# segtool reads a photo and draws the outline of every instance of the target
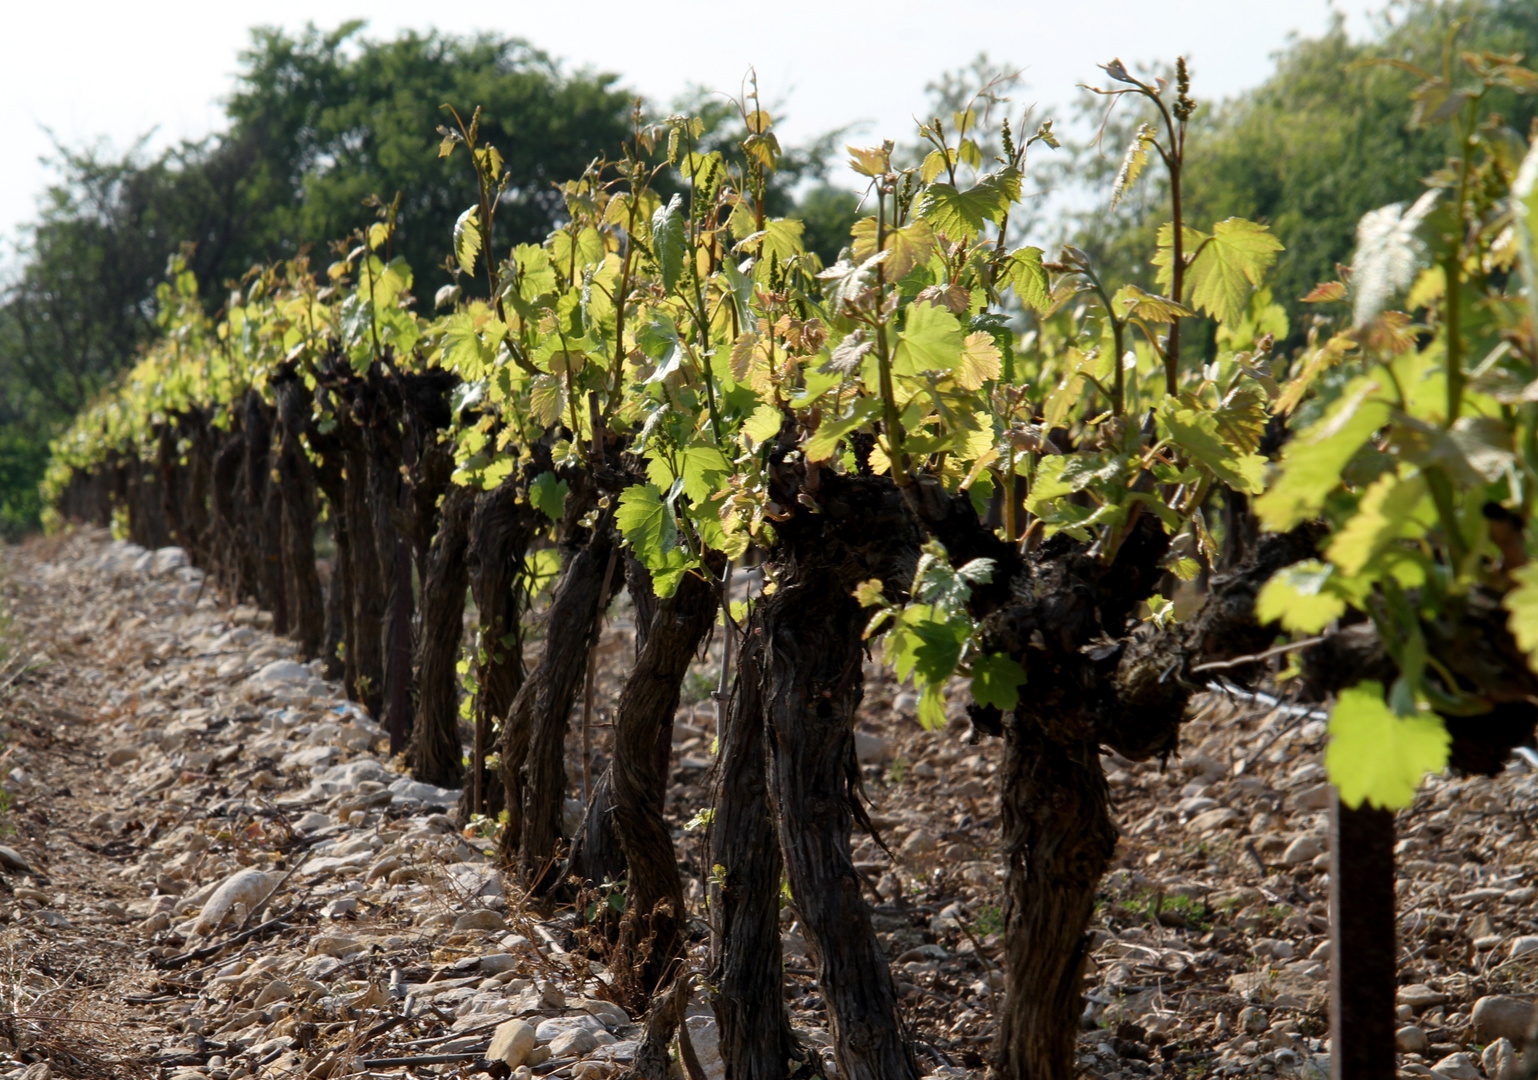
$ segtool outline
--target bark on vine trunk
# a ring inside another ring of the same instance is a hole
[[[615,749],[610,774],[614,803],[613,821],[626,862],[627,900],[620,933],[618,966],[625,982],[633,981],[633,1005],[646,1001],[669,976],[682,950],[681,928],[685,917],[683,890],[670,830],[664,816],[665,768],[659,768],[658,745],[671,739],[673,717],[679,703],[682,682],[719,606],[713,583],[691,572],[683,577],[673,595],[656,602],[644,646],[622,690],[615,719]]]
[[[326,630],[325,607],[315,559],[316,497],[314,473],[301,439],[309,419],[310,399],[303,383],[291,373],[274,381],[279,426],[278,471],[282,508],[282,547],[287,581],[292,584],[292,634],[306,660],[321,656]]]
[[[1040,719],[1020,712],[1006,719],[1000,810],[1007,873],[1005,913],[1005,1002],[1000,1014],[998,1076],[1010,1080],[1069,1080],[1074,1074],[1074,1043],[1081,1004],[1080,979],[1086,948],[1085,930],[1092,914],[1096,889],[1113,856],[1117,834],[1109,813],[1109,794],[1093,733],[1048,732]]]
[[[422,591],[421,630],[417,646],[418,710],[407,755],[414,779],[441,787],[459,787],[463,773],[459,733],[457,660],[463,632],[463,618],[468,579],[466,556],[470,519],[476,497],[469,488],[454,486],[444,497],[437,532],[429,548]]]
[[[601,514],[593,529],[563,552],[563,564],[545,619],[545,640],[539,663],[519,689],[498,742],[501,778],[505,793],[508,822],[502,833],[501,856],[505,864],[516,868],[523,879],[537,891],[551,884],[557,864],[565,790],[564,745],[572,704],[585,676],[586,660],[600,613],[609,599],[603,587],[612,547],[610,514]]]
[[[344,442],[337,430],[349,423],[344,414],[334,417],[332,431],[323,433],[313,427],[309,432],[310,443],[317,453],[316,481],[327,500],[328,519],[335,553],[326,598],[326,634],[323,650],[328,676],[342,681],[350,701],[361,701],[357,681],[357,647],[354,620],[355,599],[353,542],[347,507],[347,476],[344,466],[346,456]]]
[[[521,481],[516,474],[508,476],[496,489],[478,495],[470,524],[467,560],[471,589],[477,606],[479,643],[475,663],[478,690],[475,704],[471,775],[461,805],[461,819],[468,822],[474,813],[496,817],[506,805],[499,771],[486,769],[485,760],[492,748],[495,724],[505,719],[525,678],[522,651],[524,591],[522,566],[537,527],[539,512],[526,501],[520,501]]]
[[[354,649],[358,698],[376,720],[382,716],[383,694],[383,649],[384,589],[367,483],[368,459],[361,432],[353,422],[338,426],[343,438],[346,476],[344,495],[352,573]]]
[[[711,953],[709,981],[718,988],[714,1008],[719,1028],[719,1044],[727,1075],[735,1080],[785,1080],[791,1064],[807,1056],[794,1037],[783,995],[783,958],[778,916],[783,865],[770,802],[762,678],[763,630],[758,612],[750,614],[736,660],[737,671],[719,740],[719,754],[712,800],[714,811],[709,837],[709,865],[722,868],[710,882]]]
[[[794,904],[806,929],[830,1023],[839,1075],[846,1080],[900,1080],[919,1076],[905,1037],[895,987],[872,925],[849,845],[859,781],[853,742],[854,715],[863,694],[863,630],[868,615],[849,594],[853,584],[835,569],[804,561],[782,579],[776,592],[764,602],[763,630],[767,656],[765,697],[774,796],[779,812],[779,836]]]

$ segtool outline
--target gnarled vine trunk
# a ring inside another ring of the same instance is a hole
[[[750,613],[736,660],[737,672],[720,734],[712,802],[714,813],[709,835],[709,863],[718,868],[709,885],[711,930],[710,981],[717,989],[714,1008],[719,1027],[719,1044],[727,1075],[735,1080],[785,1080],[791,1064],[807,1056],[793,1035],[783,996],[783,957],[778,915],[783,862],[775,828],[769,788],[762,669],[764,638],[759,613]]]
[[[523,487],[517,474],[511,474],[494,489],[478,495],[470,523],[467,557],[470,585],[478,613],[480,645],[474,660],[477,681],[470,777],[461,804],[461,820],[469,821],[473,814],[498,815],[505,806],[500,772],[486,769],[485,762],[494,742],[494,725],[506,718],[525,677],[522,651],[524,594],[523,563],[541,513],[521,497]]]
[[[321,656],[326,631],[324,601],[317,570],[314,543],[316,524],[315,475],[300,438],[308,423],[311,402],[303,383],[292,373],[274,380],[279,426],[278,432],[277,469],[282,508],[282,556],[291,593],[292,632],[306,660]]]
[[[442,787],[458,787],[463,774],[458,726],[458,683],[456,667],[463,630],[463,617],[468,578],[466,559],[470,519],[476,497],[469,488],[454,486],[444,497],[437,532],[429,548],[422,591],[421,628],[417,646],[418,709],[407,754],[414,779]]]
[[[665,756],[659,764],[658,746],[670,745],[674,714],[679,704],[681,686],[693,658],[709,630],[719,603],[713,583],[696,573],[684,574],[674,594],[653,604],[645,643],[621,692],[616,714],[614,757],[609,771],[614,803],[612,821],[626,861],[626,907],[620,933],[618,965],[625,981],[634,980],[635,1004],[652,994],[670,977],[682,949],[681,929],[685,918],[683,889],[669,827],[664,818]]]
[[[539,663],[517,692],[499,741],[500,769],[509,819],[502,833],[501,852],[505,863],[515,867],[531,889],[538,893],[553,884],[559,863],[566,780],[564,761],[566,736],[573,702],[585,676],[587,658],[600,617],[613,591],[609,565],[613,547],[611,514],[605,510],[591,530],[568,529],[569,540],[563,552],[563,563],[545,619],[545,640]],[[580,499],[569,494],[567,519],[579,516]]]

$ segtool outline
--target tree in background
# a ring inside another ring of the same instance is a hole
[[[1366,62],[1387,58],[1441,74],[1448,33],[1462,23],[1452,57],[1455,88],[1458,81],[1457,51],[1538,54],[1538,6],[1527,0],[1412,0],[1379,17],[1374,35],[1363,42],[1350,41],[1339,15],[1325,36],[1294,41],[1278,54],[1276,72],[1261,86],[1226,102],[1199,109],[1192,124],[1187,155],[1186,207],[1190,219],[1217,221],[1236,216],[1267,223],[1286,248],[1271,274],[1273,295],[1296,317],[1300,299],[1317,283],[1335,278],[1335,265],[1351,258],[1357,223],[1365,212],[1398,201],[1413,201],[1424,190],[1420,179],[1439,168],[1453,149],[1447,126],[1424,127],[1405,120],[1404,96],[1422,80],[1404,68]],[[1138,265],[1135,253],[1153,250],[1152,236],[1168,197],[1167,185],[1151,184],[1135,190],[1111,215],[1101,210],[1069,214],[1067,234],[1114,278],[1152,283],[1153,268]],[[1120,107],[1112,113],[1099,142],[1078,143],[1067,156],[1049,162],[1050,178],[1112,188],[1140,124],[1151,118]],[[1496,92],[1490,107],[1512,128],[1523,131],[1533,120],[1538,100]],[[1080,104],[1098,127],[1107,107],[1104,100],[1089,97]],[[1438,87],[1428,85],[1422,99],[1428,116],[1447,99]],[[1293,317],[1294,338],[1301,339],[1307,320]]]
[[[475,197],[473,185],[435,157],[442,103],[482,103],[492,118],[485,131],[504,149],[513,179],[496,218],[499,244],[541,240],[565,210],[551,183],[580,173],[593,157],[614,152],[631,128],[633,97],[608,74],[565,73],[552,58],[513,38],[407,34],[383,43],[360,35],[361,24],[351,22],[332,32],[258,30],[243,57],[225,133],[149,157],[139,145],[119,158],[99,148],[58,152],[59,180],[44,194],[37,219],[19,238],[17,268],[0,293],[0,532],[9,537],[37,525],[37,493],[52,433],[127,365],[155,327],[155,294],[171,256],[187,247],[189,270],[214,306],[251,265],[289,257],[307,245],[320,245],[374,219],[366,198],[402,196],[397,246],[427,288],[450,276],[432,273],[437,242]]]
[[[464,37],[408,32],[389,42],[362,37],[360,23],[352,21],[329,33],[310,27],[296,35],[270,28],[254,30],[252,47],[243,53],[239,85],[226,106],[231,126],[221,145],[252,163],[240,196],[258,210],[234,255],[234,274],[257,260],[291,252],[296,244],[322,244],[373,219],[363,204],[368,197],[401,198],[395,251],[407,259],[425,290],[450,279],[432,272],[441,241],[476,195],[463,173],[437,157],[438,127],[449,120],[440,106],[483,106],[483,136],[501,149],[511,180],[500,201],[496,218],[498,245],[540,241],[566,214],[556,183],[581,173],[596,155],[615,152],[631,130],[634,95],[618,86],[618,76],[585,71],[567,74],[556,60],[520,40],[486,34]]]

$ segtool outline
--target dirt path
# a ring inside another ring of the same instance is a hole
[[[261,612],[223,608],[171,551],[151,555],[87,533],[6,551],[0,569],[10,650],[0,670],[1,781],[10,803],[0,813],[0,1078],[400,1076],[542,1075],[587,1080],[619,1074],[639,1030],[604,994],[600,961],[575,955],[565,919],[537,922],[508,894],[486,855],[493,845],[444,815],[458,794],[411,783],[387,762],[380,731],[266,631]],[[1327,1068],[1324,724],[1306,712],[1212,699],[1187,728],[1184,756],[1165,765],[1106,760],[1124,833],[1118,867],[1103,887],[1086,978],[1089,997],[1080,1060],[1086,1077],[1314,1075]],[[968,743],[959,716],[945,732],[922,732],[911,719],[915,701],[872,666],[858,743],[874,822],[896,858],[865,836],[854,847],[923,1065],[935,1076],[980,1077],[992,1032],[1000,929],[995,742]],[[1401,822],[1402,1074],[1497,1078],[1538,974],[1534,772],[1517,765],[1493,780],[1433,778]],[[677,728],[669,811],[696,913],[703,890],[701,833],[684,828],[704,803],[712,733],[707,696],[719,659],[719,642],[701,659]],[[804,1042],[826,1045],[826,1020],[793,904],[783,911],[788,1000]],[[604,704],[612,701],[631,651],[622,611],[602,643],[595,777],[605,754]],[[689,1024],[713,1080],[720,1080],[709,1002],[696,1001]],[[568,772],[582,776],[576,737]],[[239,894],[220,912],[219,887]]]

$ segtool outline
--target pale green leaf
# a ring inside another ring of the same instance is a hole
[[[974,332],[966,336],[954,376],[958,385],[969,390],[977,390],[986,382],[1000,378],[1002,355],[992,335],[984,332]]]
[[[1026,673],[1022,666],[1012,658],[1004,655],[985,653],[972,658],[970,665],[972,673],[971,692],[974,701],[981,706],[993,705],[1004,712],[1012,711],[1018,703],[1019,687],[1026,683]]]
[[[1007,261],[1005,273],[1017,297],[1023,305],[1039,313],[1045,313],[1052,305],[1048,276],[1043,264],[1043,252],[1040,248],[1028,246],[1011,253]]]
[[[666,205],[658,208],[652,216],[652,252],[662,276],[664,289],[670,293],[675,289],[682,273],[686,248],[684,214],[681,208],[681,196],[675,193]]]
[[[1275,573],[1262,588],[1256,598],[1255,612],[1258,623],[1278,622],[1288,631],[1309,634],[1315,634],[1345,613],[1346,600],[1328,589],[1335,567],[1312,559],[1285,567]]]
[[[758,406],[742,425],[742,433],[754,444],[761,444],[776,436],[781,428],[784,416],[778,407],[768,404],[763,404]]]
[[[564,514],[565,500],[569,490],[569,484],[553,472],[547,471],[539,474],[529,483],[529,502],[552,520],[559,522]]]
[[[1447,764],[1451,740],[1444,723],[1434,714],[1424,713],[1401,717],[1388,707],[1380,683],[1369,680],[1343,692],[1331,711],[1328,727],[1330,737],[1324,760],[1331,782],[1337,786],[1342,803],[1354,809],[1365,803],[1384,809],[1405,809],[1413,804],[1416,790],[1426,774],[1441,771]]]
[[[909,307],[894,359],[893,370],[901,374],[913,375],[923,371],[948,372],[956,366],[964,344],[960,324],[954,315],[941,306],[924,303],[915,303]]]
[[[461,272],[467,275],[473,275],[476,261],[481,251],[482,237],[478,206],[472,206],[461,214],[456,221],[453,232],[454,249]]]
[[[841,417],[824,416],[817,430],[807,442],[803,450],[808,461],[823,461],[831,458],[836,448],[838,441],[861,426],[879,411],[879,403],[874,398],[859,398],[853,402],[848,413]]]
[[[1528,655],[1530,668],[1538,672],[1538,563],[1530,563],[1513,571],[1510,576],[1517,585],[1505,597],[1502,602],[1509,615],[1508,626],[1519,647]]]
[[[1281,475],[1254,504],[1264,526],[1270,531],[1283,532],[1318,514],[1330,493],[1339,485],[1342,471],[1351,459],[1388,419],[1389,405],[1373,396],[1379,388],[1376,383],[1364,378],[1349,388],[1337,405],[1320,420],[1288,442],[1283,452]]]
[[[1260,283],[1267,268],[1271,266],[1283,247],[1267,227],[1240,218],[1231,218],[1216,225],[1212,235],[1187,269],[1186,279],[1191,303],[1221,322],[1231,322],[1244,317],[1251,290]]]
[[[1327,550],[1328,557],[1348,576],[1355,576],[1376,556],[1396,540],[1422,536],[1434,519],[1431,502],[1424,477],[1420,473],[1406,478],[1391,472],[1380,477],[1369,486],[1363,495],[1356,512],[1334,536]]]

